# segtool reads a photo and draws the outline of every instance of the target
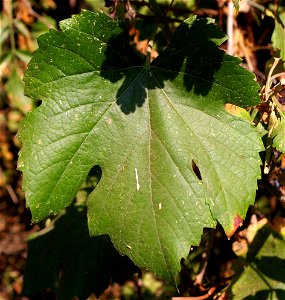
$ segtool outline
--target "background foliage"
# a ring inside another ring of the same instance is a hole
[[[254,122],[264,136],[263,139],[266,150],[262,155],[263,167],[263,176],[259,183],[255,206],[250,208],[246,220],[243,225],[229,241],[219,225],[216,230],[205,230],[203,239],[199,247],[193,247],[187,259],[181,263],[180,290],[181,295],[199,296],[208,294],[215,298],[256,299],[274,297],[281,299],[284,295],[284,258],[281,253],[284,248],[284,183],[285,179],[284,140],[284,90],[281,85],[284,73],[284,25],[280,20],[284,19],[284,3],[262,2],[249,1],[242,3],[239,15],[234,17],[232,29],[227,25],[231,17],[231,5],[224,2],[192,1],[135,1],[131,2],[101,1],[72,1],[68,2],[47,0],[39,2],[27,1],[7,1],[2,3],[1,24],[1,59],[0,150],[1,168],[0,172],[1,220],[1,252],[3,259],[0,264],[2,297],[6,299],[18,297],[24,285],[23,293],[31,299],[53,298],[56,290],[62,299],[78,295],[84,300],[92,291],[98,296],[107,288],[111,277],[122,285],[112,284],[102,297],[125,298],[139,297],[143,294],[144,299],[155,297],[165,299],[178,293],[173,289],[164,286],[148,273],[138,271],[128,260],[120,262],[122,257],[118,256],[115,263],[93,267],[92,263],[96,264],[96,260],[89,257],[90,249],[108,249],[116,257],[114,250],[107,239],[89,241],[83,219],[79,226],[77,235],[72,220],[83,217],[85,199],[100,177],[100,169],[93,169],[73,206],[54,219],[48,219],[38,225],[30,225],[30,213],[25,208],[24,196],[21,191],[21,180],[16,167],[17,152],[20,146],[15,136],[22,118],[32,107],[38,105],[24,95],[22,77],[32,52],[37,46],[35,39],[49,28],[57,28],[57,22],[84,8],[94,9],[101,8],[113,17],[117,17],[127,21],[132,44],[142,55],[146,54],[146,46],[154,30],[158,26],[153,56],[165,49],[177,25],[192,14],[214,17],[229,36],[229,41],[222,46],[227,49],[229,53],[243,58],[243,66],[254,73],[261,88],[259,105],[246,111],[229,105],[228,110],[233,114],[240,115]],[[24,282],[22,274],[25,261],[25,231],[38,232],[30,236],[26,273]],[[69,265],[79,253],[83,254],[77,267]],[[66,296],[64,287],[70,285],[74,287],[70,295]],[[66,227],[67,239],[57,243]],[[53,236],[51,244],[46,252],[46,240],[51,241],[49,235]],[[46,264],[52,269],[48,272],[43,272]],[[92,269],[102,270],[97,275],[92,273]],[[78,245],[78,236],[85,237]],[[278,274],[271,271],[278,266]],[[131,273],[139,274],[131,279]],[[34,286],[35,278],[40,280]],[[87,256],[91,261],[84,262]],[[59,276],[63,271],[66,277]],[[97,262],[110,260],[104,258]],[[76,274],[85,274],[82,278]],[[249,289],[243,289],[246,283]],[[137,20],[132,19],[136,13]],[[35,260],[41,257],[40,263]],[[144,281],[141,286],[141,275]],[[282,58],[274,60],[274,56]]]

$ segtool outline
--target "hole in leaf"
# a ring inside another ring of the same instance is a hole
[[[35,107],[39,107],[42,103],[42,100],[35,100],[34,103]]]
[[[202,180],[201,174],[199,169],[196,164],[194,160],[192,158],[192,169],[199,180]]]
[[[95,166],[91,168],[89,172],[87,177],[96,177],[98,179],[97,181],[98,183],[101,178],[102,174],[102,170],[100,166],[99,165],[95,165]]]
[[[95,166],[91,168],[82,187],[82,189],[86,191],[88,195],[92,192],[99,182],[101,178],[102,174],[102,170],[100,166],[99,165],[95,165]]]

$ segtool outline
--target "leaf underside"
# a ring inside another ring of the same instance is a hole
[[[70,204],[92,167],[98,164],[102,170],[102,177],[96,189],[90,194],[88,202],[88,220],[91,235],[108,234],[117,249],[128,256],[139,266],[149,269],[166,280],[174,283],[181,257],[187,257],[190,245],[198,244],[204,227],[212,227],[220,221],[229,237],[240,224],[249,205],[253,204],[259,170],[259,152],[262,148],[258,134],[249,122],[227,113],[223,105],[228,102],[242,106],[255,105],[258,101],[258,86],[253,80],[253,75],[239,66],[240,60],[227,55],[217,47],[225,40],[225,36],[211,19],[188,19],[178,27],[168,48],[150,64],[144,64],[136,53],[130,48],[127,36],[117,23],[101,12],[85,12],[61,22],[61,32],[52,30],[38,39],[39,48],[35,53],[24,79],[27,96],[43,101],[39,107],[27,115],[18,134],[23,144],[20,154],[19,167],[22,171],[27,201],[35,222],[56,213]]]

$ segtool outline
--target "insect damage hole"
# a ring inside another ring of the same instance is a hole
[[[98,165],[96,165],[92,167],[89,172],[82,187],[81,186],[81,190],[83,190],[88,193],[86,194],[88,195],[95,189],[99,182],[102,176],[102,170],[100,166]]]
[[[191,162],[192,169],[197,178],[201,181],[202,179],[200,171],[194,160],[192,158],[192,164]]]

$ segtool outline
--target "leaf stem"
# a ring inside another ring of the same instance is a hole
[[[153,40],[150,40],[148,44],[147,51],[146,61],[146,65],[149,66],[151,61],[151,55],[153,44]]]
[[[267,82],[266,80],[265,91],[266,102],[269,99],[270,95],[270,88],[272,81],[272,75],[274,70],[278,64],[281,59],[282,58],[274,58],[274,62],[269,72]]]
[[[150,8],[154,13],[157,18],[157,22],[160,19],[164,19],[166,16],[166,14],[157,3],[157,1],[155,0],[149,0]],[[164,22],[163,23],[163,29],[165,34],[168,41],[168,42],[171,40],[172,36],[172,32],[170,28],[168,23]],[[171,4],[172,6],[172,3]]]

